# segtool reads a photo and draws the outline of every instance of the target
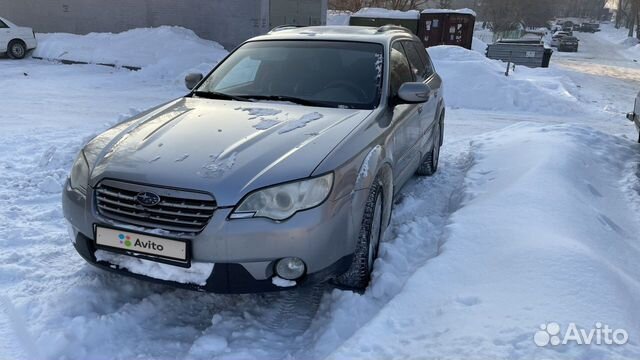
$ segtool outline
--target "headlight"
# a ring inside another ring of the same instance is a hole
[[[81,151],[73,165],[70,176],[70,184],[72,188],[79,191],[84,194],[86,194],[88,184],[89,180],[89,167],[83,151]]]
[[[279,185],[254,192],[245,198],[229,217],[233,219],[258,217],[264,217],[279,221],[287,219],[297,212],[315,207],[325,201],[331,190],[333,183],[333,174],[331,173],[320,177]]]

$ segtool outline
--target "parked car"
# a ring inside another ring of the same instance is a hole
[[[18,26],[5,19],[0,16],[0,54],[4,53],[11,58],[17,59],[21,59],[25,57],[28,51],[36,48],[37,44],[35,33],[32,28]]]
[[[640,144],[640,93],[639,93],[636,98],[634,104],[634,110],[626,115],[627,119],[635,124],[636,129],[639,133],[638,141]]]
[[[567,36],[570,36],[567,32],[561,31],[554,33],[550,42],[550,46],[554,47],[558,47],[560,43],[560,39]]]
[[[348,289],[363,290],[368,284],[381,239],[388,224],[395,195],[413,175],[430,176],[437,171],[445,117],[442,82],[420,40],[406,29],[394,26],[372,27],[325,26],[300,28],[282,28],[247,41],[221,61],[208,75],[190,74],[185,80],[190,93],[125,121],[92,139],[78,155],[63,191],[63,213],[71,225],[73,245],[82,257],[95,266],[117,273],[194,289],[225,293],[262,292],[328,281]],[[171,270],[153,271],[157,263],[169,264]],[[187,276],[179,276],[182,267],[190,269]],[[138,262],[148,262],[142,272],[137,267]]]
[[[579,41],[580,40],[575,37],[569,36],[559,37],[558,51],[563,52],[577,52],[578,50]]]
[[[591,23],[583,23],[580,28],[581,33],[582,32],[586,32],[593,33],[600,31],[599,26],[599,24]]]

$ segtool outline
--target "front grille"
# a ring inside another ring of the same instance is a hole
[[[152,229],[161,229],[173,232],[188,233],[197,233],[203,230],[212,217],[217,205],[214,199],[209,194],[145,186],[109,180],[104,180],[96,187],[96,204],[98,212],[105,217],[120,222]],[[136,195],[142,192],[152,192],[160,196],[160,202],[153,206],[143,206],[136,201]]]

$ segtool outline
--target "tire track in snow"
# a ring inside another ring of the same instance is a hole
[[[304,345],[286,355],[293,358],[322,359],[339,346],[377,314],[391,299],[401,291],[406,280],[418,269],[431,259],[438,255],[445,227],[451,214],[457,210],[463,202],[464,187],[466,174],[473,164],[473,155],[469,141],[459,141],[451,143],[446,143],[441,154],[442,157],[438,173],[430,178],[415,178],[402,190],[400,202],[395,205],[391,223],[381,247],[380,258],[376,261],[372,282],[366,292],[362,295],[336,289],[325,295],[316,318],[301,340]]]

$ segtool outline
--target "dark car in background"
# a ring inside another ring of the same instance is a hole
[[[580,32],[584,32],[593,33],[600,31],[599,26],[599,24],[595,23],[582,23],[579,29]]]
[[[563,52],[576,52],[578,51],[579,41],[580,40],[575,37],[571,36],[565,36],[561,38],[560,37],[558,47],[558,51]]]

